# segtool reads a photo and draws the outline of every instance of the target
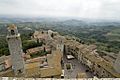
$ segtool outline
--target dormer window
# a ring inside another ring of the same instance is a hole
[[[11,30],[11,35],[15,35],[15,34],[14,30]]]

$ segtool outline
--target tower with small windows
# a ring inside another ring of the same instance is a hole
[[[8,26],[8,31],[7,40],[10,53],[12,62],[12,68],[16,76],[17,75],[25,73],[24,72],[24,60],[22,56],[23,53],[21,40],[20,35],[18,32],[17,27],[13,24]]]

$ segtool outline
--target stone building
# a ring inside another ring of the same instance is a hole
[[[24,60],[22,53],[23,53],[22,51],[22,47],[21,42],[20,35],[17,30],[17,27],[14,25],[10,25],[8,28],[9,33],[8,34],[7,39],[11,56],[12,68],[10,66],[9,68],[5,70],[0,72],[0,76],[3,77],[21,77],[30,78],[34,77],[39,78],[60,78],[62,73],[62,69],[61,64],[62,54],[61,56],[62,52],[61,51],[56,49],[57,50],[52,50],[51,54],[47,54],[45,59],[41,58],[30,61],[30,59],[25,61]]]
[[[22,74],[24,73],[24,59],[22,57],[22,53],[23,53],[21,40],[20,35],[18,32],[17,27],[13,24],[11,25],[9,25],[8,28],[7,43],[8,41],[9,50],[11,55],[12,63],[12,68],[14,71],[15,75]]]
[[[80,63],[81,63],[87,67],[88,67],[89,71],[90,71],[96,76],[102,78],[113,78],[117,77],[120,78],[120,73],[119,73],[114,69],[114,65],[102,58],[97,54],[93,52],[95,50],[95,46],[92,48],[87,45],[84,45],[73,40],[70,39],[68,40],[64,43],[65,45],[65,50],[67,54],[71,54],[78,59]],[[119,64],[118,62],[117,67]]]

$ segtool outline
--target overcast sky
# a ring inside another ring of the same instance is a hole
[[[60,17],[58,16],[63,17],[77,17],[88,18],[92,18],[97,19],[95,18],[101,19],[105,18],[106,19],[120,19],[120,0],[0,0],[0,14],[5,15],[17,15],[34,16],[55,16]]]

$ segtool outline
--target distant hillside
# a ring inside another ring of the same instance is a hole
[[[69,26],[76,27],[74,26],[80,27],[84,27],[88,26],[86,22],[81,20],[70,19],[72,20],[68,20],[60,22],[59,24],[61,24],[65,26]]]
[[[110,21],[102,20],[94,20],[76,19],[72,19],[66,18],[68,19],[62,18],[42,18],[44,17],[38,18],[6,18],[2,17],[1,19],[0,17],[0,36],[5,36],[7,32],[7,26],[5,25],[13,23],[18,26],[18,29],[21,34],[27,34],[35,31],[36,30],[43,30],[41,29],[47,30],[51,29],[51,30],[59,32],[62,35],[66,35],[75,36],[81,39],[81,42],[87,44],[96,44],[98,46],[98,50],[105,50],[103,51],[118,53],[120,50],[120,22],[118,21],[108,20]]]

